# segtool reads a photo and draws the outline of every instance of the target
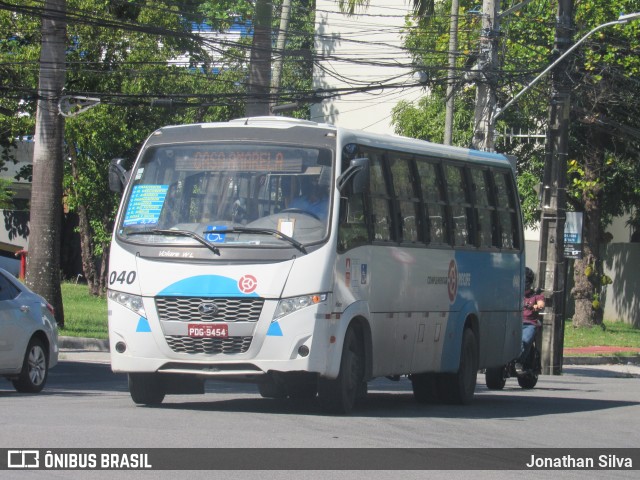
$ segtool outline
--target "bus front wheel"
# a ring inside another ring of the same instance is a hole
[[[130,373],[128,376],[128,384],[131,397],[134,403],[142,405],[156,405],[162,403],[165,396],[165,391],[161,381],[157,374],[145,373]]]
[[[363,342],[361,337],[353,326],[347,330],[344,341],[339,372],[337,379],[330,379],[320,378],[318,384],[318,395],[321,406],[327,411],[345,414],[350,413],[359,395],[363,390],[365,360]]]

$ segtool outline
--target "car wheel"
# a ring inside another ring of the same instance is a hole
[[[28,345],[24,359],[21,372],[18,378],[12,382],[17,391],[23,393],[35,393],[39,392],[44,388],[48,375],[48,358],[47,351],[42,341],[37,338],[32,338]]]

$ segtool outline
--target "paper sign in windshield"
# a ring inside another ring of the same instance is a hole
[[[133,189],[123,224],[124,226],[137,225],[152,225],[157,224],[159,219],[161,210],[168,191],[168,185],[135,185]]]

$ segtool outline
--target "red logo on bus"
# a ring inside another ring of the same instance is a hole
[[[250,275],[244,275],[239,279],[238,283],[238,287],[241,292],[247,294],[251,293],[255,291],[257,287],[257,280],[254,276]]]
[[[454,258],[450,262],[448,274],[448,293],[451,304],[454,302],[457,294],[458,284],[458,277],[457,266]]]

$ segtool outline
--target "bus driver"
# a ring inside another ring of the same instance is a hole
[[[290,208],[299,209],[309,213],[313,216],[320,220],[325,221],[328,215],[328,193],[326,188],[320,185],[317,177],[312,179],[308,179],[302,183],[302,194],[299,196],[293,199]]]

